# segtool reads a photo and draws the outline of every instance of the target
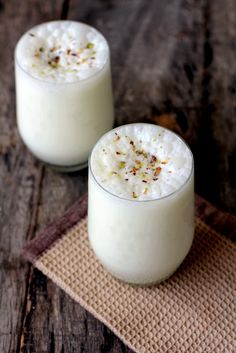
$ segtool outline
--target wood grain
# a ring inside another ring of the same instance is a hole
[[[117,124],[140,121],[154,122],[174,129],[183,135],[190,145],[194,153],[196,168],[196,191],[203,196],[222,208],[235,213],[236,209],[235,181],[236,177],[234,165],[236,145],[235,92],[236,92],[235,67],[235,37],[236,31],[235,2],[230,0],[204,1],[186,1],[172,0],[167,2],[157,1],[97,1],[90,1],[85,8],[75,1],[71,2],[70,18],[88,22],[100,29],[108,39],[111,47],[116,118]]]
[[[98,28],[108,39],[111,49],[116,124],[139,121],[154,122],[170,128],[181,134],[189,143],[194,153],[196,172],[196,191],[226,211],[236,212],[236,176],[234,167],[236,154],[236,63],[235,59],[236,49],[235,41],[236,35],[236,3],[232,0],[171,0],[167,2],[159,0],[113,0],[61,1],[31,0],[21,1],[0,1],[0,91],[0,257],[1,261],[0,278],[0,352],[70,353],[75,352],[93,353],[104,352],[118,353],[131,352],[106,328],[37,271],[33,269],[20,258],[20,251],[24,243],[48,222],[61,215],[87,188],[87,170],[71,175],[58,174],[42,165],[33,158],[23,145],[16,130],[13,66],[13,49],[20,35],[35,24],[68,15],[69,19],[86,22]]]

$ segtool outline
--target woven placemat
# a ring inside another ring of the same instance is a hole
[[[87,196],[81,199],[62,217],[50,225],[36,236],[23,250],[24,256],[80,304],[105,324],[120,337],[122,341],[137,353],[151,353],[166,352],[170,353],[189,352],[236,352],[236,276],[236,245],[224,236],[218,234],[216,230],[230,237],[235,236],[236,224],[235,217],[218,211],[210,204],[198,197],[196,201],[196,211],[197,215],[195,239],[191,251],[176,273],[168,280],[158,285],[149,287],[134,286],[120,282],[105,271],[96,259],[88,243],[86,218],[87,202]]]

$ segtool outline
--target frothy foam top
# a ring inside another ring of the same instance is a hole
[[[22,68],[34,77],[48,81],[65,82],[73,82],[88,78],[103,68],[109,55],[109,49],[105,38],[95,29],[82,23],[70,21],[56,21],[42,24],[33,28],[24,34],[18,43],[16,51],[16,59]]]
[[[93,150],[91,157],[91,168],[94,176],[100,185],[113,194],[126,199],[137,200],[145,200],[158,199],[168,195],[179,189],[186,181],[189,177],[192,169],[192,155],[189,149],[182,139],[170,131],[161,127],[149,124],[132,124],[122,126],[111,131],[102,137]]]

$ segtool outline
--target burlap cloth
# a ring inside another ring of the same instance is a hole
[[[191,250],[185,261],[174,275],[168,280],[158,285],[150,287],[142,287],[121,283],[108,274],[97,261],[88,243],[86,222],[87,196],[80,200],[62,217],[50,225],[36,236],[23,250],[25,257],[80,304],[110,328],[126,344],[137,353],[148,353],[167,352],[171,353],[188,352],[236,352],[236,245],[224,235],[231,237],[235,236],[236,224],[236,218],[228,214],[220,212],[201,198],[197,197],[196,204],[196,211],[197,215],[195,240]]]

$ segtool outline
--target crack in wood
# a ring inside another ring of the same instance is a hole
[[[32,202],[32,206],[31,221],[27,233],[27,239],[31,239],[35,231],[37,224],[38,215],[42,189],[42,185],[44,176],[45,167],[40,165],[39,172],[38,182],[36,181],[34,185],[33,194],[32,198],[35,199],[35,202]],[[18,338],[18,342],[16,350],[16,353],[19,353],[23,351],[24,343],[25,339],[24,338],[24,329],[27,317],[27,313],[31,310],[32,304],[31,300],[29,300],[29,293],[30,281],[32,274],[33,269],[32,265],[28,265],[28,271],[26,279],[26,288],[22,311],[21,322],[19,330]]]
[[[61,20],[65,20],[67,19],[70,5],[70,0],[63,0],[61,14],[60,18]]]

